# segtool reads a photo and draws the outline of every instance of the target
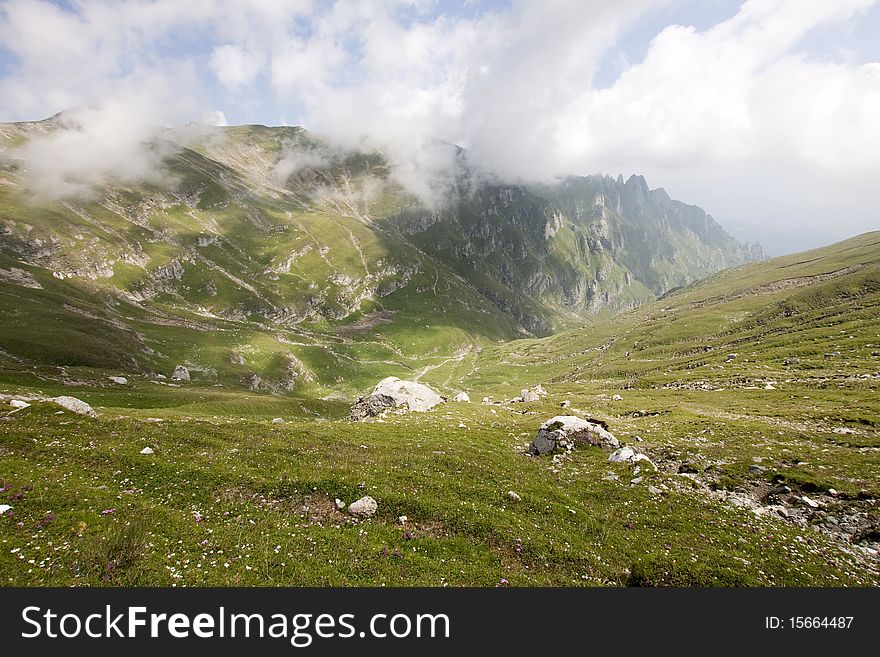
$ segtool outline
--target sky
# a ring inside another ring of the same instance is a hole
[[[464,146],[474,161],[509,182],[547,182],[567,174],[641,174],[675,198],[702,206],[740,240],[759,241],[774,255],[825,244],[880,227],[875,195],[880,177],[880,0],[509,0],[452,2],[441,0],[187,0],[0,0],[0,121],[36,120],[63,111],[76,112],[83,129],[36,144],[23,154],[48,186],[75,171],[85,187],[109,173],[133,180],[154,176],[160,155],[142,146],[155,126],[191,123],[301,125],[348,145],[368,144],[386,151],[401,179],[416,191],[439,165],[425,156],[423,145],[439,139]]]

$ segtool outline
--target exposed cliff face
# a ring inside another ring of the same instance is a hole
[[[440,212],[405,208],[389,222],[420,248],[453,268],[529,331],[542,335],[559,323],[604,311],[624,311],[667,291],[724,268],[764,257],[760,247],[743,246],[730,236],[702,209],[670,199],[663,189],[650,190],[643,176],[632,176],[626,181],[605,176],[572,177],[552,186],[485,186]]]

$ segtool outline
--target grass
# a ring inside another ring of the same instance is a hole
[[[384,371],[403,374],[422,363],[437,364],[424,378],[445,391],[467,390],[472,398],[507,398],[540,382],[550,393],[538,403],[510,405],[448,403],[426,414],[389,415],[383,422],[351,423],[345,419],[350,401],[318,399],[333,388],[319,383],[280,397],[216,385],[208,377],[175,387],[133,374],[127,387],[108,382],[107,370],[67,366],[63,383],[57,367],[8,363],[0,373],[0,388],[8,395],[74,394],[98,408],[97,420],[60,412],[48,401],[2,416],[2,480],[13,514],[0,517],[2,570],[7,584],[288,585],[550,585],[877,585],[878,564],[857,547],[816,530],[827,516],[865,515],[861,534],[870,539],[880,488],[877,384],[876,238],[868,236],[807,258],[776,261],[722,274],[629,314],[545,339],[487,345],[458,359],[393,359]],[[604,420],[622,442],[639,446],[659,465],[636,482],[630,465],[610,463],[601,448],[580,449],[561,461],[522,455],[542,420],[559,413],[563,399],[578,413]],[[823,499],[823,514],[800,524],[734,506],[723,498],[782,486]],[[867,266],[757,295],[744,292],[779,280],[779,270],[802,277],[836,271],[841,250]],[[378,515],[358,522],[335,508],[336,497],[350,503],[366,493],[379,501]],[[251,368],[268,353],[258,334],[238,329],[238,348]],[[366,390],[373,384],[366,367],[352,384]],[[346,367],[325,351],[327,374]],[[296,352],[320,372],[317,362],[301,348]],[[793,353],[802,359],[796,366],[782,364]]]
[[[1,567],[8,584],[315,585],[493,585],[505,578],[511,585],[612,585],[642,583],[693,585],[819,585],[876,583],[871,575],[824,537],[703,499],[699,493],[673,485],[674,475],[649,474],[649,481],[668,488],[655,496],[646,487],[604,480],[609,469],[628,479],[628,466],[612,465],[600,449],[582,450],[559,471],[546,460],[526,458],[518,450],[534,431],[536,416],[499,417],[486,406],[458,404],[430,414],[397,416],[383,424],[362,424],[346,429],[341,421],[295,419],[275,426],[262,419],[225,416],[198,419],[149,410],[166,421],[147,423],[106,406],[98,419],[58,414],[50,404],[37,404],[4,419],[3,476],[7,495],[22,494],[2,521]],[[378,516],[355,522],[335,509],[333,498],[351,501],[367,493],[379,501]],[[632,420],[654,448],[673,440],[663,426],[647,427]],[[726,423],[703,421],[704,428],[728,429]],[[792,444],[789,436],[773,440],[774,445]],[[152,446],[155,455],[139,455],[143,446]],[[800,457],[810,457],[809,449],[800,445]],[[511,500],[508,490],[515,490],[523,499]],[[549,402],[539,418],[552,411]]]

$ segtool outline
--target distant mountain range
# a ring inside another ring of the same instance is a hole
[[[319,380],[343,366],[338,359],[355,358],[377,363],[428,354],[452,353],[483,341],[544,334],[639,305],[719,270],[765,257],[760,246],[739,244],[702,209],[672,199],[661,189],[650,190],[644,177],[573,176],[549,185],[507,185],[476,174],[461,156],[442,203],[428,206],[396,181],[392,163],[379,152],[340,149],[302,128],[251,126],[165,130],[156,138],[155,151],[162,156],[162,174],[135,183],[106,176],[87,197],[43,198],[17,152],[32,140],[75,128],[62,114],[42,122],[0,124],[0,289],[5,295],[0,358],[97,366],[123,365],[158,371],[179,361],[241,377],[256,373],[283,386],[314,372]],[[29,336],[16,335],[16,327],[57,322],[72,332],[65,341],[57,326],[37,348],[39,329]],[[248,348],[261,354],[245,367]],[[173,339],[159,327],[179,327]]]

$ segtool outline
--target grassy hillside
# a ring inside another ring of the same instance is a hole
[[[475,403],[446,403],[427,413],[395,414],[361,424],[345,420],[349,406],[333,385],[318,383],[280,396],[217,385],[208,376],[177,384],[138,374],[124,386],[106,380],[124,368],[19,362],[8,356],[0,373],[2,395],[33,399],[33,406],[0,416],[0,478],[11,512],[0,518],[0,571],[8,584],[567,585],[878,585],[880,534],[880,401],[880,233],[871,233],[827,248],[725,271],[633,312],[540,340],[522,340],[429,357],[390,352],[380,319],[362,341],[339,341],[312,356],[310,368],[352,372],[351,390],[368,391],[379,375],[417,376],[443,391],[466,390]],[[658,468],[609,462],[606,450],[581,447],[568,456],[527,457],[524,450],[543,421],[562,412],[602,420],[622,442],[646,453]],[[150,324],[137,309],[70,293],[76,308],[131,317],[131,323],[93,336],[92,351],[145,341],[172,362],[185,356],[182,336],[206,335],[205,317],[173,315],[174,325]],[[256,322],[209,320],[239,351],[266,338]],[[334,499],[351,502],[366,493],[378,500],[379,512],[371,519],[355,520],[335,508]],[[59,334],[35,323],[35,336],[63,335],[72,342],[90,333],[73,311],[57,323]],[[96,407],[98,418],[75,416],[42,399],[59,394],[75,395]],[[522,389],[540,384],[549,392],[534,403],[506,403]],[[27,269],[44,287],[26,294],[62,294],[54,279]],[[200,359],[227,357],[207,335]],[[412,321],[412,343],[431,332]],[[7,332],[25,350],[28,334]],[[39,313],[45,305],[34,300],[26,312]],[[502,403],[480,404],[484,395]]]

